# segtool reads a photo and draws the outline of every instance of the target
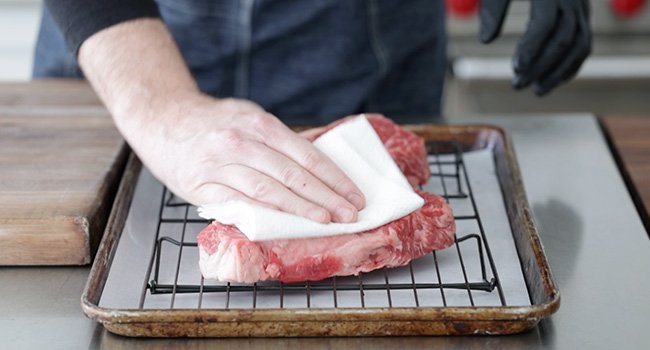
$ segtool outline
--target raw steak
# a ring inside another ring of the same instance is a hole
[[[252,242],[235,227],[214,222],[198,234],[200,257],[199,266],[204,277],[224,281],[251,283],[266,280],[278,280],[286,282],[323,279],[335,275],[342,276],[371,271],[378,268],[400,266],[433,250],[446,248],[454,242],[455,224],[451,210],[442,198],[428,193],[417,191],[426,201],[423,207],[405,217],[369,231],[354,234],[304,239],[262,241]],[[412,133],[401,128],[385,117],[378,115],[366,115],[369,121],[393,158],[413,186],[426,183],[429,176],[424,140]],[[312,141],[326,131],[343,122],[348,118],[344,118],[311,134]]]
[[[249,283],[267,280],[279,280],[285,282],[293,282],[309,280],[318,280],[333,276],[354,275],[384,267],[393,267],[406,265],[409,261],[427,254],[436,249],[446,248],[454,242],[455,224],[451,210],[443,198],[421,191],[417,191],[425,200],[424,206],[409,215],[377,228],[360,233],[314,238],[262,241],[252,242],[235,227],[214,222],[198,234],[198,242],[200,257],[199,265],[204,278],[224,281]]]
[[[427,159],[427,154],[424,139],[405,129],[397,125],[391,120],[379,114],[366,114],[366,117],[376,132],[389,153],[402,172],[413,186],[421,185],[426,183],[430,175]],[[317,139],[320,135],[353,117],[353,116],[341,119],[331,123],[309,137],[311,141]]]

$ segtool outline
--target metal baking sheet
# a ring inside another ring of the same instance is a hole
[[[291,284],[264,282],[252,285],[224,283],[201,279],[197,264],[198,258],[195,236],[207,223],[196,215],[195,208],[178,202],[145,168],[133,156],[126,172],[106,233],[82,298],[82,306],[87,315],[103,323],[108,330],[120,334],[134,336],[265,336],[511,334],[529,329],[559,308],[559,294],[552,279],[523,190],[521,178],[509,140],[502,130],[488,126],[445,126],[424,125],[410,127],[426,139],[432,176],[424,190],[444,195],[453,209],[457,225],[456,242],[452,247],[429,254],[404,267],[380,270],[358,276],[330,278],[322,281]]]
[[[145,168],[139,176],[133,201],[99,305],[106,308],[138,308],[143,288],[143,281],[148,281],[147,268],[158,220],[158,205],[163,187]],[[485,231],[489,233],[488,239],[507,305],[515,306],[531,304],[514,243],[490,149],[464,153],[464,160]],[[412,262],[415,281],[421,283],[437,283],[438,272],[442,281],[465,283],[458,255],[454,247],[437,252],[439,272],[435,269],[431,255],[427,255]],[[172,305],[172,294],[146,295],[143,309],[174,308],[198,308],[198,294],[176,294]],[[201,277],[198,267],[198,249],[183,249],[177,284],[200,284]],[[169,244],[163,246],[159,281],[174,282],[179,252],[179,247]],[[472,241],[460,245],[468,280],[479,280],[481,275],[478,251]],[[419,306],[444,306],[441,292],[436,289],[425,289],[417,291]],[[390,292],[392,306],[416,307],[415,296],[413,290],[396,290]],[[471,306],[467,290],[445,290],[446,306]],[[365,307],[389,307],[388,298],[385,290],[365,291]],[[498,293],[472,291],[472,298],[475,306],[501,306]],[[359,291],[337,291],[337,302],[339,307],[362,307]],[[331,291],[312,291],[310,298],[310,307],[334,307],[334,297]],[[226,295],[222,293],[205,293],[201,302],[201,308],[226,308]],[[256,308],[278,308],[280,299],[277,292],[259,293],[256,299]],[[229,308],[251,308],[253,299],[250,292],[230,294]],[[389,283],[411,283],[410,268],[404,267],[387,270]],[[284,308],[307,308],[307,299],[304,293],[289,293],[284,296]],[[455,215],[470,215],[473,210],[469,199],[449,199]],[[182,223],[164,226],[161,235],[181,241]],[[474,221],[457,221],[457,235],[479,232]],[[186,211],[184,206],[164,207],[163,217],[183,219]],[[192,241],[206,224],[189,222],[185,231],[186,239]],[[362,275],[364,284],[384,283],[386,278],[382,271]],[[430,181],[423,189],[433,193],[443,194],[441,181]],[[196,208],[189,207],[188,219],[200,219],[196,214]],[[446,180],[446,185],[454,189],[456,184],[451,180]],[[205,285],[221,285],[216,281],[205,281]],[[338,278],[338,283],[345,284],[347,278]],[[441,160],[449,160],[451,156],[441,156]],[[357,283],[356,277],[348,277],[352,282]]]

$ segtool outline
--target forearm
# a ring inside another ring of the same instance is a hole
[[[83,42],[79,50],[78,61],[85,75],[109,110],[120,130],[130,142],[135,141],[134,132],[151,127],[154,123],[169,122],[161,120],[166,111],[167,106],[174,105],[173,101],[200,94],[197,86],[187,68],[177,47],[162,21],[158,19],[137,19],[115,25],[96,33]]]

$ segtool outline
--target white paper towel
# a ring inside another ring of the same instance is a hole
[[[413,212],[424,204],[424,200],[414,192],[408,182],[386,150],[378,136],[366,118],[362,115],[344,123],[327,132],[315,141],[314,145],[329,157],[349,176],[365,195],[367,205],[359,213],[357,223],[335,223],[323,224],[295,215],[238,201],[206,206],[199,208],[199,216],[208,219],[214,219],[222,223],[234,225],[251,240],[264,240],[314,237],[361,232],[378,227]]]

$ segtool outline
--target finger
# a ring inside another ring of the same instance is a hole
[[[316,177],[336,193],[354,206],[358,210],[362,209],[365,205],[365,199],[363,194],[353,181],[327,156],[306,140],[300,138],[299,142],[290,142],[296,146],[292,148],[290,144],[286,139],[279,142],[276,149],[282,153],[287,155],[298,164]]]
[[[589,13],[588,5],[583,2],[578,23],[578,30],[575,48],[560,62],[555,70],[550,74],[542,78],[538,83],[536,87],[536,94],[541,96],[546,94],[561,83],[572,78],[577,73],[584,62],[591,52],[591,47],[592,37],[588,19]]]
[[[298,133],[300,135],[312,142],[326,132],[331,129],[355,117],[359,117],[359,113],[355,115],[349,115],[341,119],[340,119],[333,123],[326,126],[312,128],[310,129],[304,130]],[[372,120],[372,118],[385,117],[384,115],[377,113],[365,113],[361,114]]]
[[[358,115],[349,115],[343,118],[337,120],[325,126],[312,128],[301,132],[299,134],[307,139],[311,142],[313,142],[319,137],[326,132],[347,121],[352,118],[359,116]]]
[[[519,42],[513,60],[513,67],[516,75],[514,83],[514,88],[522,88],[531,83],[517,77],[523,75],[530,70],[533,60],[537,57],[553,30],[557,19],[558,8],[555,0],[531,0],[531,8],[530,17],[526,31]]]
[[[358,214],[357,208],[316,177],[309,171],[291,159],[261,143],[251,142],[240,152],[246,156],[240,159],[240,163],[257,170],[273,178],[301,197],[324,208],[330,212],[333,221],[340,222],[355,222]],[[300,139],[308,144],[308,140]],[[296,138],[300,137],[294,134]]]
[[[560,84],[574,77],[578,72],[582,64],[589,55],[589,51],[581,49],[573,52],[562,62],[561,62],[556,70],[541,80],[536,84],[535,93],[539,96],[545,95]]]
[[[331,220],[330,214],[325,209],[310,202],[300,197],[288,189],[282,184],[267,175],[246,166],[234,164],[222,167],[213,173],[213,181],[227,186],[234,189],[259,202],[268,204],[282,211],[304,217],[322,223],[329,223]]]
[[[232,188],[221,184],[211,183],[205,183],[198,187],[195,192],[193,203],[195,203],[199,206],[219,204],[231,201],[240,201],[276,210],[280,209],[271,204],[262,202],[255,200]]]
[[[374,118],[387,118],[386,116],[380,113],[365,113],[361,115],[371,119]],[[349,116],[345,118],[352,117],[354,116]]]
[[[480,21],[480,40],[484,43],[490,43],[500,34],[507,11],[509,6],[510,0],[482,0],[480,3],[479,13]]]
[[[263,133],[261,129],[259,133],[262,139],[267,146],[286,156],[306,170],[345,200],[350,203],[358,210],[362,209],[365,205],[365,199],[360,189],[345,174],[336,164],[307,140],[301,137],[279,122],[278,124],[271,127],[267,127]]]
[[[299,132],[298,134],[311,142],[312,142],[320,136],[327,130],[326,127],[316,127]]]
[[[576,50],[577,19],[573,10],[566,8],[559,13],[555,29],[546,41],[545,47],[531,63],[528,70],[516,72],[518,73],[520,87],[526,85],[531,82],[537,81],[542,76],[547,75],[556,70],[559,62],[572,50]]]

